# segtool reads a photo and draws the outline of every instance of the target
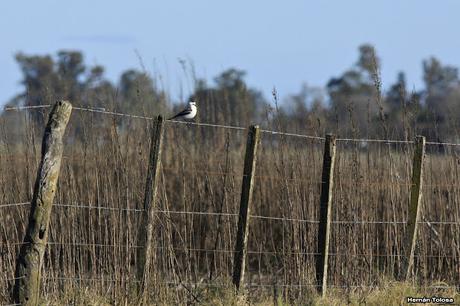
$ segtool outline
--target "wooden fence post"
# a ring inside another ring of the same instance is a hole
[[[240,206],[238,224],[238,228],[236,240],[233,268],[233,283],[235,286],[237,291],[239,291],[240,285],[244,279],[245,263],[247,252],[247,246],[249,230],[249,221],[248,223],[252,199],[254,175],[256,165],[258,144],[260,140],[260,131],[258,125],[254,125],[249,128],[247,139],[246,150],[244,164],[242,187],[240,202]]]
[[[157,187],[159,179],[164,128],[164,120],[162,116],[158,116],[157,120],[153,124],[152,130],[148,170],[145,189],[144,202],[144,211],[142,215],[142,219],[140,223],[138,239],[138,246],[140,246],[137,250],[137,277],[140,282],[139,291],[143,303],[145,303],[145,296],[146,290],[149,286],[150,275],[151,257],[153,250],[153,234],[155,210],[156,210]]]
[[[425,144],[426,140],[424,136],[416,136],[415,143],[415,150],[413,162],[411,190],[410,200],[408,214],[408,218],[405,238],[404,239],[404,245],[406,249],[406,252],[402,262],[402,274],[399,278],[407,280],[411,277],[418,229],[418,223],[420,219],[420,204],[422,196],[423,174],[423,164],[425,153]]]
[[[328,263],[329,241],[330,240],[332,215],[332,201],[333,179],[335,161],[336,145],[336,137],[331,134],[326,135],[323,160],[320,203],[319,212],[318,244],[318,254],[316,257],[316,271],[317,289],[324,297],[327,287]]]
[[[50,114],[43,138],[42,143],[41,159],[35,183],[28,224],[25,235],[16,264],[15,281],[13,292],[13,299],[17,304],[26,305],[38,305],[42,264],[48,238],[50,216],[60,171],[61,161],[63,150],[63,137],[72,109],[72,105],[66,101],[58,101],[54,106]]]

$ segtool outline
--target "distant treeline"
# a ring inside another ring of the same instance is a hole
[[[310,87],[304,84],[299,92],[279,101],[275,91],[272,97],[264,97],[261,92],[246,85],[244,71],[233,68],[224,71],[214,78],[214,85],[195,76],[192,64],[182,63],[185,72],[190,71],[190,81],[194,83],[193,95],[188,99],[195,99],[199,107],[197,121],[203,122],[245,126],[256,123],[264,127],[300,133],[322,135],[329,131],[345,137],[381,137],[406,139],[420,133],[435,141],[458,141],[460,110],[460,84],[457,68],[443,64],[433,57],[423,61],[423,72],[424,88],[419,91],[408,90],[404,71],[398,74],[395,82],[385,93],[382,89],[379,69],[380,61],[373,46],[365,44],[359,47],[358,59],[348,70],[330,79],[324,88]],[[121,112],[154,116],[158,114],[170,115],[178,106],[170,101],[168,93],[158,86],[159,79],[146,71],[131,69],[123,72],[115,85],[104,76],[104,66],[87,66],[81,51],[58,51],[57,56],[47,55],[26,55],[20,52],[15,56],[22,73],[23,91],[10,101],[8,105],[31,105],[46,104],[58,99],[69,99],[75,105],[104,108]]]

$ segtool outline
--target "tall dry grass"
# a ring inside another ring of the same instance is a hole
[[[43,270],[42,296],[49,299],[85,288],[109,301],[130,301],[136,285],[135,272],[138,228],[141,218],[148,158],[150,121],[111,117],[106,115],[74,111],[66,134],[65,149]],[[246,131],[204,127],[167,122],[155,225],[154,281],[156,290],[152,290],[152,299],[175,303],[198,302],[213,288],[226,287],[231,274],[241,187]],[[314,257],[316,252],[323,141],[296,137],[262,133],[262,142],[257,165],[249,239],[246,281],[249,298],[256,299],[262,292],[293,303],[313,294],[315,278]],[[399,271],[404,252],[403,239],[409,198],[413,144],[338,142],[333,203],[333,222],[330,250],[329,285],[333,288],[364,286],[379,286],[382,276],[391,277]],[[422,222],[431,222],[421,224],[416,254],[414,282],[421,284],[443,281],[450,285],[458,285],[460,281],[459,231],[460,227],[459,161],[456,147],[427,146],[423,194]],[[14,112],[0,118],[0,204],[30,202],[40,154],[40,144],[43,128],[34,124],[25,112]],[[7,302],[14,275],[15,260],[23,238],[30,205],[0,207],[0,302]],[[47,110],[39,112],[46,119]]]

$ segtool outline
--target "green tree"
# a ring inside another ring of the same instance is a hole
[[[84,84],[81,79],[84,72],[85,72],[86,68],[84,64],[84,58],[82,53],[78,51],[59,51],[57,59],[57,70],[56,72],[59,77],[60,83],[59,90],[60,90],[59,94],[69,100],[74,102],[80,102],[80,96],[84,90]]]
[[[45,104],[57,99],[67,99],[75,103],[80,102],[80,96],[84,89],[84,84],[81,80],[83,74],[86,68],[83,62],[83,55],[77,51],[59,51],[55,60],[49,55],[42,56],[36,55],[29,56],[22,53],[16,54],[16,60],[20,67],[23,74],[23,78],[22,83],[25,87],[25,91],[18,96],[22,98],[17,102],[26,105],[34,105]]]
[[[196,100],[200,110],[199,115],[199,120],[205,122],[210,122],[227,124],[241,126],[246,126],[250,124],[260,122],[262,110],[267,105],[260,92],[247,86],[244,80],[245,73],[244,71],[232,68],[223,72],[214,79],[216,87],[208,87],[206,83],[202,80],[197,82],[196,90],[189,99]]]
[[[46,98],[53,96],[58,85],[58,76],[54,69],[54,62],[51,56],[28,56],[21,53],[16,54],[16,60],[23,74],[23,78],[21,82],[25,87],[25,91],[19,95],[23,100],[20,102],[28,106],[32,106],[42,104],[44,104]]]
[[[392,85],[386,94],[386,100],[388,104],[392,111],[397,110],[407,101],[407,86],[406,77],[404,73],[405,72],[399,72],[397,76],[397,78],[396,83]]]
[[[119,87],[121,99],[118,106],[119,111],[126,113],[150,115],[164,114],[167,110],[166,95],[157,89],[152,79],[148,74],[132,69],[122,72],[119,83]]]
[[[429,111],[433,113],[437,120],[444,121],[447,115],[448,115],[446,105],[447,97],[452,93],[450,92],[459,86],[458,69],[451,66],[445,66],[436,58],[433,57],[423,62],[423,78],[425,85],[426,105]]]
[[[370,129],[370,121],[375,121],[378,117],[380,108],[384,108],[386,105],[378,105],[375,101],[379,102],[379,93],[378,74],[380,61],[378,58],[374,47],[366,44],[359,47],[359,55],[358,60],[352,68],[346,71],[340,76],[332,79],[328,82],[327,87],[331,105],[331,120],[336,120],[336,126],[340,128],[341,134],[357,133]]]
[[[325,105],[325,101],[324,92],[321,88],[311,87],[306,84],[303,84],[299,93],[291,95],[284,101],[283,105],[282,118],[284,129],[297,132],[297,133],[318,134],[324,134],[325,130],[328,125],[327,123],[328,111]]]
[[[393,130],[391,137],[406,139],[410,139],[415,136],[416,124],[416,120],[422,108],[420,104],[420,93],[414,92],[408,93],[406,77],[404,72],[399,72],[395,83],[391,85],[389,89],[386,93],[385,100],[388,106],[389,120],[389,125],[392,126]]]
[[[16,54],[16,60],[23,74],[22,81],[25,90],[10,101],[9,105],[21,105],[32,106],[52,103],[57,100],[62,99],[70,100],[74,105],[85,106],[89,106],[106,107],[114,98],[116,91],[112,84],[104,78],[104,68],[100,66],[95,66],[88,69],[84,62],[84,57],[82,53],[78,51],[64,50],[66,51],[59,51],[54,59],[51,55],[26,55],[22,53]],[[31,112],[30,114],[34,121],[44,125],[44,118],[39,112]]]

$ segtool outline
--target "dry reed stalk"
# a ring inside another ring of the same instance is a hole
[[[93,113],[79,113],[71,118],[56,203],[89,206],[93,209],[57,205],[51,220],[50,240],[60,244],[50,244],[45,255],[45,264],[49,272],[44,276],[57,279],[45,279],[44,296],[61,295],[63,290],[88,286],[109,299],[128,300],[125,292],[134,288],[136,242],[143,191],[148,161],[149,134],[148,121],[122,118],[122,124],[113,125],[111,116]],[[167,211],[196,211],[238,213],[240,177],[234,174],[242,173],[245,136],[245,131],[217,129],[168,123],[166,127],[159,209]],[[335,179],[333,220],[356,221],[406,221],[413,144],[356,143],[338,142]],[[318,140],[264,134],[254,186],[253,214],[258,216],[310,220],[318,220],[317,205],[319,198],[323,142]],[[155,233],[158,245],[156,257],[159,274],[158,282],[205,283],[211,273],[214,284],[225,282],[231,274],[237,219],[212,215],[187,215],[166,213],[159,216]],[[415,280],[421,283],[442,279],[451,284],[460,283],[459,222],[460,218],[459,157],[456,147],[427,146],[423,215],[427,221],[453,221],[457,224],[422,224],[415,261]],[[292,300],[314,290],[314,261],[317,239],[317,223],[252,218],[249,242],[247,282],[267,286],[269,290]],[[382,275],[392,275],[400,266],[404,228],[398,223],[353,224],[333,223],[332,228],[330,264],[328,283],[332,286],[377,284]],[[0,117],[0,204],[30,202],[30,181],[36,170],[38,160],[36,139],[40,139],[41,128],[22,113],[13,113]],[[0,207],[0,300],[7,296],[17,254],[29,206]],[[184,302],[190,295],[189,290],[199,298],[200,286],[187,285],[187,289],[166,284],[161,291],[177,302]],[[183,168],[182,161],[193,164],[190,172]],[[379,250],[377,237],[381,237]],[[256,288],[248,292],[257,294]],[[28,127],[26,132],[20,125]]]

